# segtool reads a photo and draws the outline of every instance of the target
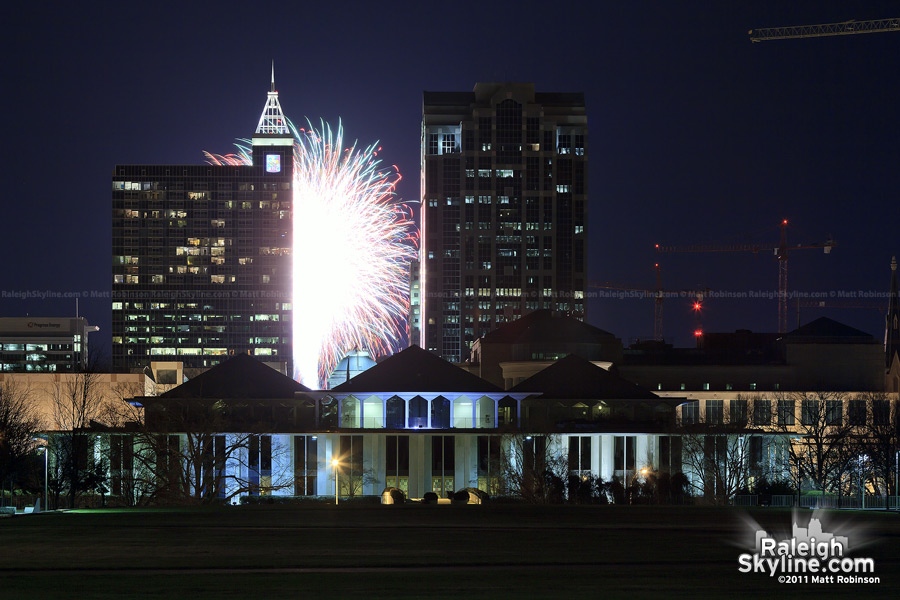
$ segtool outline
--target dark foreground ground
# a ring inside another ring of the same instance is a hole
[[[255,506],[205,510],[91,511],[0,518],[0,598],[276,598],[595,598],[630,598],[897,597],[900,592],[900,517],[896,513],[822,512],[823,529],[849,535],[854,556],[873,557],[880,584],[782,584],[764,574],[739,574],[737,558],[756,530],[751,518],[771,532],[791,531],[792,512],[778,509],[739,510],[689,507],[469,506]],[[811,512],[798,512],[803,527]]]

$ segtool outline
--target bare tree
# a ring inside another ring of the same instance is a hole
[[[34,411],[29,389],[12,382],[3,382],[0,386],[0,490],[4,490],[8,482],[11,487],[14,479],[24,474],[29,457],[37,447],[33,438],[41,425]]]
[[[91,370],[61,377],[54,385],[51,394],[53,410],[58,432],[53,438],[51,446],[57,468],[58,486],[68,492],[70,506],[74,507],[78,494],[102,484],[101,476],[106,470],[105,458],[94,450],[94,439],[89,432],[93,424],[100,423],[108,413],[107,398],[104,393],[100,374]]]
[[[338,468],[338,476],[339,492],[341,496],[348,496],[350,497],[363,495],[364,490],[366,486],[377,485],[380,481],[373,469],[367,468],[349,473],[347,466],[342,464]],[[334,469],[332,469],[331,478],[334,478]]]
[[[523,498],[526,502],[538,504],[562,502],[565,498],[565,491],[568,479],[568,460],[557,435],[543,435],[508,434],[504,436],[501,445],[501,459],[502,463],[501,488],[508,493]]]
[[[900,403],[883,392],[865,392],[855,396],[849,403],[848,410],[849,423],[858,442],[858,453],[866,457],[871,469],[871,483],[877,494],[892,495],[897,493],[896,469],[897,465],[897,453],[900,446]]]
[[[791,443],[786,445],[790,469],[800,484],[804,481],[810,481],[815,489],[825,492],[838,489],[850,462],[855,458],[852,429],[843,413],[847,394],[839,392],[805,392],[781,393],[778,400],[791,408],[780,409],[778,419],[769,430],[790,437]]]
[[[686,473],[690,475],[691,488],[694,495],[716,504],[728,504],[735,495],[750,488],[751,476],[762,477],[766,466],[764,462],[754,458],[753,450],[754,436],[749,428],[751,420],[769,423],[771,416],[770,401],[761,397],[739,395],[726,405],[723,400],[711,399],[706,401],[705,418],[700,420],[698,406],[694,407],[694,412],[683,410],[678,424],[682,432],[682,457]]]
[[[133,467],[129,471],[133,477],[132,485],[142,494],[145,502],[204,504],[229,501],[242,494],[267,494],[293,486],[293,471],[289,467],[290,448],[288,444],[280,443],[278,437],[265,432],[269,430],[261,422],[254,426],[235,422],[225,401],[200,398],[180,399],[173,398],[155,403],[150,416],[134,433]],[[234,433],[235,429],[252,432]]]

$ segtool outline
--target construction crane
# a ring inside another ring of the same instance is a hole
[[[778,263],[779,276],[778,301],[778,333],[785,333],[787,326],[787,301],[788,297],[787,280],[787,269],[789,253],[795,250],[808,249],[822,249],[827,255],[836,244],[830,238],[827,242],[806,245],[788,246],[787,241],[787,228],[788,222],[785,218],[781,223],[781,237],[779,246],[774,248],[774,255]],[[656,251],[661,253],[684,252],[751,252],[756,253],[773,247],[771,245],[763,244],[743,244],[721,245],[706,244],[685,246],[663,246],[656,244]]]
[[[664,340],[663,331],[663,301],[666,295],[691,296],[695,298],[692,308],[696,312],[702,309],[702,299],[711,292],[708,288],[700,290],[666,290],[662,288],[660,267],[657,262],[654,266],[656,273],[656,289],[651,289],[611,282],[590,282],[588,287],[604,289],[639,292],[645,296],[654,298],[654,339],[661,342]]]
[[[791,39],[834,36],[884,32],[900,32],[900,17],[874,20],[858,21],[853,20],[836,23],[813,25],[764,28],[749,30],[750,41],[754,43],[764,41],[783,39]]]

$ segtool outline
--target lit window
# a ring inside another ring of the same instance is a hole
[[[444,134],[442,139],[441,148],[441,153],[446,154],[453,153],[456,148],[456,138],[455,134],[452,133],[448,134]]]

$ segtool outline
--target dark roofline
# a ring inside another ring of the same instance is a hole
[[[334,392],[343,393],[369,392],[373,393],[398,392],[497,393],[504,391],[491,383],[413,344],[408,348],[385,359],[374,366],[334,388]]]

